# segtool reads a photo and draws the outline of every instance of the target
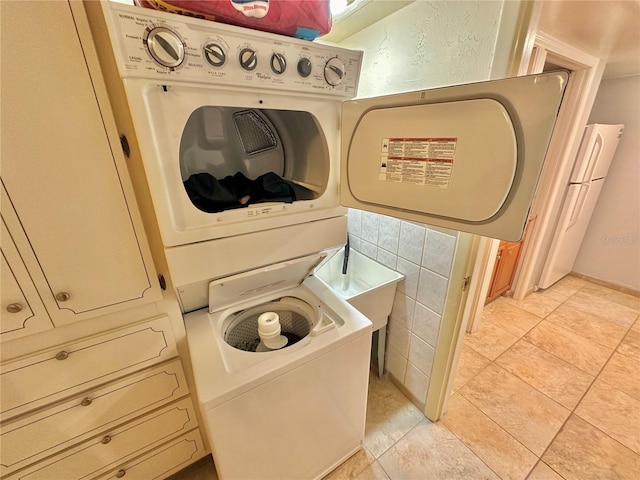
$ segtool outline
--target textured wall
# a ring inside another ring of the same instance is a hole
[[[624,131],[584,238],[574,266],[574,271],[640,291],[640,107],[640,75],[630,76],[602,80],[588,123],[626,124]]]
[[[341,42],[341,46],[364,50],[364,60],[358,95],[363,97],[464,83],[489,79],[503,2],[485,1],[480,2],[462,1],[426,1],[420,0],[412,4]]]
[[[475,2],[429,1],[419,0],[341,42],[341,46],[364,50],[364,63],[358,94],[362,97],[485,80],[490,77],[493,57],[503,3],[490,1]],[[386,369],[421,403],[425,402],[457,238],[457,233],[356,210],[349,210],[349,232],[355,249],[406,275],[406,280],[399,285],[388,327]]]

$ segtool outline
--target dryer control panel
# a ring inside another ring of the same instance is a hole
[[[269,33],[137,7],[133,7],[104,1],[103,8],[121,77],[127,78],[169,79],[240,87],[263,88],[300,92],[324,94],[350,98],[356,95],[363,52],[350,50]]]

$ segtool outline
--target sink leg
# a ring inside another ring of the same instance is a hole
[[[378,350],[377,354],[378,360],[378,369],[379,377],[382,378],[384,371],[385,352],[386,336],[386,324],[379,329],[378,330]]]

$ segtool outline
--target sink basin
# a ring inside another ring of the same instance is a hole
[[[374,331],[385,326],[393,305],[393,301],[397,285],[405,276],[375,261],[355,250],[350,249],[347,274],[343,276],[342,271],[344,252],[339,252],[315,272],[315,276],[328,286],[335,292],[371,320]]]

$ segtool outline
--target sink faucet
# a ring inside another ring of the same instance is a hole
[[[344,251],[344,256],[342,270],[342,274],[346,275],[348,266],[349,252],[350,248],[349,243],[349,237],[347,234],[347,240]]]

